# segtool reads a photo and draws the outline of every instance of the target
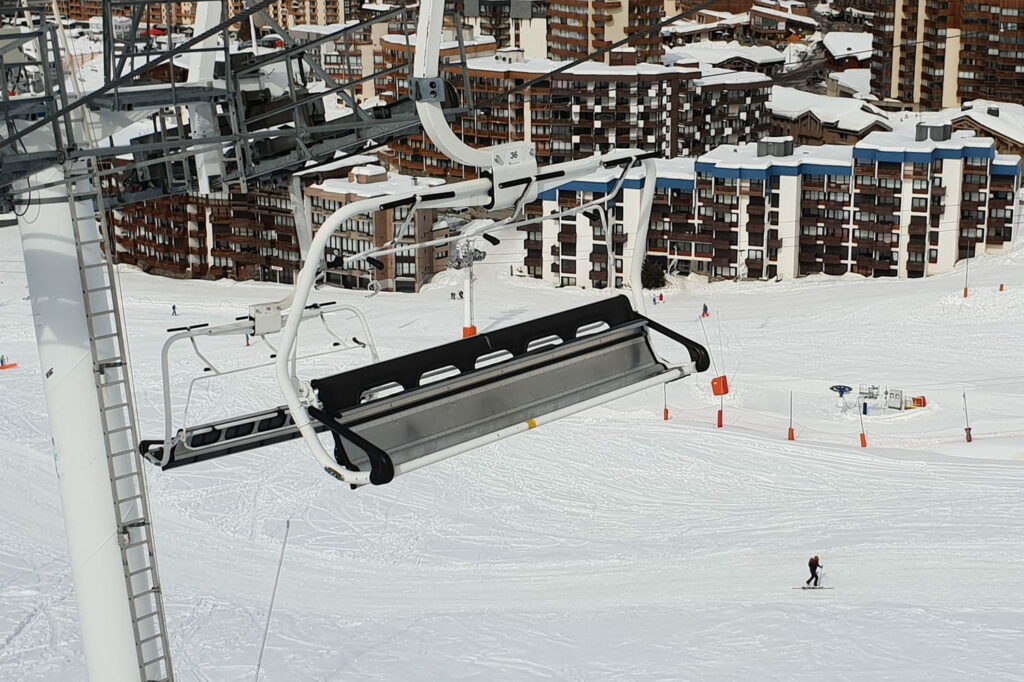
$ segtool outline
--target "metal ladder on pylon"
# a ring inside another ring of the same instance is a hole
[[[136,445],[139,441],[130,366],[126,343],[119,286],[108,251],[114,247],[108,231],[102,192],[95,189],[99,182],[94,159],[80,162],[83,172],[76,176],[70,164],[65,164],[65,175],[88,326],[96,390],[100,408],[118,536],[138,659],[140,678],[143,682],[173,682],[173,676],[144,469]],[[78,201],[91,203],[93,213],[79,215]]]

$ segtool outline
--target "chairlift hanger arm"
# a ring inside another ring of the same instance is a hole
[[[314,456],[327,471],[341,480],[356,485],[370,483],[369,472],[351,472],[339,466],[320,441],[300,396],[296,379],[289,373],[288,358],[294,348],[300,317],[294,313],[305,307],[316,279],[318,269],[328,242],[345,221],[356,215],[376,212],[389,204],[398,205],[420,198],[421,208],[444,208],[486,205],[490,198],[491,181],[484,179],[467,181],[449,186],[443,191],[433,188],[403,193],[399,195],[376,197],[346,205],[328,217],[318,230],[309,250],[306,260],[297,278],[291,302],[291,311],[285,324],[275,368],[279,385],[296,426],[312,450]],[[432,192],[437,198],[428,198]]]
[[[450,128],[442,110],[443,88],[439,77],[440,43],[444,0],[422,0],[414,60],[412,89],[424,131],[440,150],[459,164],[480,168],[482,179],[388,197],[378,197],[344,206],[329,217],[317,232],[297,279],[291,305],[293,313],[304,307],[314,283],[329,238],[351,217],[395,206],[417,206],[422,208],[482,206],[493,209],[525,205],[545,189],[554,188],[602,168],[624,167],[616,188],[620,188],[635,164],[642,161],[645,172],[641,201],[646,202],[639,213],[635,241],[644,245],[657,176],[652,154],[629,149],[538,170],[533,146],[522,141],[481,149],[469,148]],[[278,381],[293,421],[317,460],[329,474],[351,485],[385,482],[394,474],[353,470],[326,451],[311,418],[321,421],[321,407],[311,387],[289,372],[289,358],[297,331],[298,319],[292,314],[286,324],[275,366]],[[598,390],[576,387],[570,399],[548,396],[548,400],[535,406],[540,414],[562,416],[636,390],[636,385],[653,385],[686,375],[683,369],[669,369],[653,355],[644,329],[642,342],[646,351],[634,349],[621,355],[637,362],[647,357],[645,368],[623,369],[628,380],[618,376]],[[463,430],[463,442],[450,442],[439,451],[412,458],[409,470],[480,445],[475,437]],[[343,259],[345,263],[411,249],[418,245],[377,247]],[[634,257],[630,278],[633,283],[633,298],[638,311],[645,311],[640,284],[641,258]],[[506,424],[483,438],[496,440],[528,427]],[[571,367],[563,364],[557,370],[577,379]],[[592,355],[585,360],[597,370],[601,361]],[[461,240],[465,234],[429,243]],[[364,449],[371,462],[377,457]],[[336,440],[346,436],[334,430]],[[693,365],[701,364],[698,352]],[[492,225],[481,234],[500,227]],[[401,462],[394,471],[401,474]],[[655,365],[663,371],[651,370]]]

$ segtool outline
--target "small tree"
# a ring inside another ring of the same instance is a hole
[[[647,258],[643,262],[641,274],[641,283],[643,288],[648,289],[655,289],[664,287],[666,282],[663,268],[657,261]]]

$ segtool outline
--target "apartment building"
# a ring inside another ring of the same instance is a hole
[[[868,28],[874,34],[874,52],[871,64],[873,93],[895,108],[902,106],[923,110],[957,106],[962,102],[980,98],[1015,102],[1024,88],[1024,3],[1019,0],[991,0],[985,4],[942,0],[870,0],[865,8],[875,15]]]
[[[524,269],[529,276],[552,282],[557,285],[587,288],[618,288],[624,285],[626,274],[631,271],[635,238],[634,225],[626,220],[639,212],[643,180],[639,172],[633,172],[625,179],[621,196],[612,199],[602,210],[591,210],[571,216],[544,220],[541,224],[521,228],[525,233]],[[668,260],[694,229],[694,159],[657,159],[658,173],[656,191],[648,238],[648,255]],[[619,173],[601,172],[540,195],[543,215],[548,215],[603,198],[614,191],[619,181]]]
[[[132,205],[112,211],[109,220],[113,231],[116,260],[156,274],[184,278],[253,280],[292,283],[302,265],[301,253],[323,221],[338,208],[354,201],[439,184],[439,180],[388,174],[374,156],[356,155],[297,174],[290,187],[251,184],[247,193],[219,193],[207,195],[181,195]],[[446,233],[434,233],[435,211],[415,211],[411,219],[405,206],[351,219],[330,243],[331,261],[389,241],[399,234],[404,242],[423,241]],[[434,273],[447,267],[448,249],[422,250],[380,258],[384,270],[374,269],[364,262],[328,269],[327,278],[334,285],[363,289],[375,281],[386,290],[417,291]]]
[[[918,277],[950,271],[959,260],[1007,248],[1012,243],[1022,158],[997,153],[994,140],[940,126],[920,125],[871,134],[856,145],[794,146],[791,138],[768,138],[755,144],[722,146],[696,159],[659,160],[656,198],[645,253],[667,271],[683,274],[700,273],[715,279],[797,277],[812,274]],[[530,275],[561,285],[599,288],[622,285],[623,272],[629,272],[633,238],[631,217],[638,210],[641,181],[637,174],[626,181],[625,189],[603,221],[600,214],[551,219],[526,234],[524,265]],[[544,215],[612,193],[617,178],[607,174],[568,184],[543,196]]]
[[[343,21],[343,10],[339,0],[280,0],[269,5],[265,11],[285,28],[303,24],[333,24]],[[167,5],[154,3],[148,18],[150,23],[171,27],[194,25],[197,2],[174,2]],[[88,23],[91,18],[103,16],[103,0],[57,0],[58,7],[63,17],[75,22]],[[132,0],[112,0],[112,14],[130,16],[133,7],[139,3]],[[232,0],[229,4],[231,14],[241,13],[246,7],[244,0]]]
[[[547,0],[464,0],[464,20],[479,34],[493,37],[498,48],[514,47],[522,49],[528,58],[542,58],[547,56],[548,27],[547,22]]]
[[[363,25],[358,28],[353,28],[358,22],[352,20],[344,23],[321,25],[298,24],[289,29],[289,33],[296,41],[307,42],[335,33],[345,28],[349,29],[337,39],[323,43],[310,49],[311,55],[318,60],[328,74],[342,82],[367,78],[361,85],[357,98],[361,101],[376,96],[376,79],[370,78],[375,72],[375,52],[379,39],[388,33],[390,27],[384,22]]]
[[[484,146],[525,139],[536,144],[539,163],[553,163],[588,156],[616,146],[656,150],[668,157],[699,153],[719,144],[754,139],[767,132],[767,102],[772,80],[761,74],[700,67],[696,64],[683,68],[645,64],[613,66],[595,63],[579,65],[510,96],[501,98],[455,123],[455,131],[471,146]],[[494,57],[468,60],[469,85],[476,103],[484,102],[549,72],[563,64],[545,59],[525,59],[521,50],[504,49]],[[426,174],[437,177],[470,177],[473,170],[456,167],[420,135],[392,144],[390,159],[402,172]]]
[[[131,205],[112,211],[109,220],[113,230],[117,262],[138,266],[145,271],[166,276],[185,278],[255,280],[291,283],[301,264],[299,243],[288,189],[269,184],[259,185],[252,184],[247,193],[224,193],[179,195]]]
[[[635,61],[641,63],[659,63],[662,55],[661,39],[657,32],[645,35],[638,34],[657,25],[664,17],[664,2],[660,0],[549,0],[547,11],[548,29],[548,57],[554,60],[570,61],[582,58],[595,51],[635,35],[628,45],[635,53]],[[607,64],[616,64],[615,55],[608,53],[596,59]]]
[[[413,292],[429,281],[433,275],[447,268],[449,252],[447,247],[421,249],[380,257],[383,268],[379,270],[363,260],[345,266],[339,261],[343,258],[392,241],[410,244],[446,235],[433,232],[437,217],[434,209],[410,211],[408,206],[399,206],[353,217],[344,223],[339,231],[328,241],[328,269],[326,275],[328,282],[347,288],[379,287],[385,290]],[[304,202],[314,233],[330,215],[343,206],[366,199],[400,193],[444,183],[439,180],[390,174],[380,164],[353,166],[345,177],[321,178],[304,189]]]

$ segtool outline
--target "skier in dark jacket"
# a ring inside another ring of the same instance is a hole
[[[818,569],[823,567],[820,563],[819,557],[816,555],[809,560],[809,568],[811,576],[806,582],[809,587],[812,581],[813,581],[815,587],[817,587],[819,583],[819,578]]]

